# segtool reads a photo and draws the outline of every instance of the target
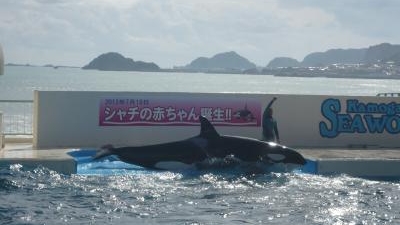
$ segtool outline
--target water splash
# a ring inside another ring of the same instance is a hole
[[[25,223],[39,224],[82,223],[87,224],[122,223],[196,223],[200,224],[221,223],[229,223],[286,224],[290,223],[307,224],[396,224],[400,222],[398,213],[400,188],[400,182],[373,181],[341,175],[337,176],[322,176],[289,172],[277,172],[254,174],[205,171],[189,173],[165,171],[156,171],[135,169],[126,173],[110,174],[105,176],[76,174],[69,177],[41,167],[28,171],[17,164],[0,171],[0,224],[18,224]]]

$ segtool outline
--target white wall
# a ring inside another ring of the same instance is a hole
[[[326,123],[328,128],[332,128],[332,122],[322,114],[322,106],[324,101],[331,98],[340,100],[341,110],[336,114],[345,114],[353,118],[356,113],[365,127],[364,115],[371,115],[379,119],[387,115],[383,113],[359,112],[346,113],[346,101],[350,99],[356,99],[361,103],[372,103],[376,105],[383,103],[381,107],[387,108],[391,102],[393,107],[397,107],[397,98],[375,97],[367,97],[284,95],[221,94],[179,93],[147,93],[125,92],[70,92],[36,91],[35,96],[34,129],[34,146],[38,148],[71,147],[98,147],[105,144],[112,144],[117,146],[128,145],[144,145],[182,139],[197,135],[199,131],[199,126],[99,126],[99,103],[102,99],[109,98],[144,96],[148,96],[152,98],[162,98],[172,101],[176,98],[183,98],[195,101],[199,99],[216,99],[221,101],[234,98],[255,100],[260,102],[262,111],[275,95],[279,99],[273,104],[274,116],[277,120],[281,138],[281,143],[293,147],[346,147],[350,145],[373,145],[385,147],[399,147],[397,125],[397,115],[390,115],[392,126],[396,133],[390,134],[385,130],[381,133],[371,133],[369,129],[364,133],[341,133],[331,138],[322,137],[320,133],[320,123]],[[230,134],[257,138],[261,138],[261,127],[216,126],[217,131],[222,134]],[[351,125],[359,128],[360,123]],[[326,107],[330,110],[334,107]]]

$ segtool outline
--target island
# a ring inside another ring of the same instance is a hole
[[[184,69],[189,70],[200,72],[218,72],[222,71],[235,72],[241,72],[245,70],[256,68],[256,65],[240,55],[233,51],[229,51],[231,52],[226,52],[217,54],[210,58],[204,57],[200,57],[194,60],[189,64],[184,67]]]
[[[308,54],[303,60],[296,65],[296,60],[288,58],[276,58],[269,63],[266,67],[259,71],[259,74],[268,74],[278,76],[285,76],[294,77],[298,76],[303,77],[321,77],[344,78],[361,78],[384,79],[400,79],[400,45],[394,45],[386,43],[375,45],[367,48],[353,49],[331,49],[324,52],[316,52]]]
[[[160,71],[160,67],[154,63],[150,63],[141,61],[135,61],[130,58],[126,58],[122,55],[118,53],[114,52],[108,52],[110,53],[105,53],[92,60],[88,65],[81,68],[84,69],[89,69],[107,71],[146,71],[151,72]]]
[[[277,57],[273,59],[264,67],[257,66],[244,57],[233,51],[219,53],[211,57],[198,57],[185,66],[177,66],[165,69],[152,62],[135,61],[120,54],[115,52],[104,53],[94,59],[81,69],[90,69],[108,71],[129,71],[162,72],[206,73],[242,74],[282,76],[293,77],[319,77],[344,78],[400,79],[400,45],[387,43],[383,43],[366,48],[352,49],[330,49],[324,52],[313,52],[305,56],[302,61],[289,57]],[[19,64],[7,63],[6,66],[35,66],[28,64]],[[68,66],[56,66],[48,64],[43,66],[56,69]]]

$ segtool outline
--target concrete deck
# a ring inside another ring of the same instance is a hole
[[[353,176],[385,179],[400,178],[400,149],[322,149],[297,149],[306,159],[311,160],[305,171],[307,172],[323,175],[340,174],[344,173]],[[35,168],[40,165],[64,174],[73,174],[77,172],[77,164],[73,157],[66,153],[73,149],[56,149],[34,150],[31,143],[7,143],[4,149],[0,150],[0,168],[17,163],[23,165],[25,169]]]
[[[66,153],[72,150],[70,149],[54,149],[38,150],[34,150],[31,143],[6,143],[5,148],[0,151],[0,168],[7,167],[12,164],[19,164],[23,165],[24,169],[33,169],[42,166],[47,168],[67,175],[77,173],[77,164],[73,157],[72,157]]]
[[[400,179],[400,149],[328,149],[322,148],[320,149],[308,149],[310,150],[299,149],[298,152],[300,153],[307,159],[315,162],[314,173],[322,175],[341,174],[347,174],[353,176],[360,177],[384,179]]]

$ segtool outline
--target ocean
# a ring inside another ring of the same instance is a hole
[[[385,92],[399,92],[400,80],[359,79],[329,78],[317,77],[313,78],[299,77],[278,77],[267,75],[216,74],[192,73],[123,72],[107,71],[84,70],[76,68],[64,68],[54,69],[51,67],[27,67],[5,66],[5,74],[0,76],[0,100],[33,100],[33,90],[88,91],[124,91],[175,92],[230,93],[284,94],[322,95],[374,96],[378,93]]]
[[[396,180],[388,181],[363,179],[342,174],[327,176],[323,176],[298,172],[271,172],[254,174],[236,167],[215,170],[154,171],[116,161],[93,162],[85,159],[79,163],[77,175],[64,175],[40,166],[31,171],[18,164],[0,168],[0,224],[400,224],[400,182]],[[138,91],[163,92],[252,93],[285,94],[329,95],[373,96],[381,92],[399,92],[400,80],[305,78],[278,77],[263,75],[161,73],[89,71],[73,68],[15,67],[6,66],[4,75],[0,76],[0,100],[33,100],[33,90]],[[0,111],[8,111],[5,107]]]

